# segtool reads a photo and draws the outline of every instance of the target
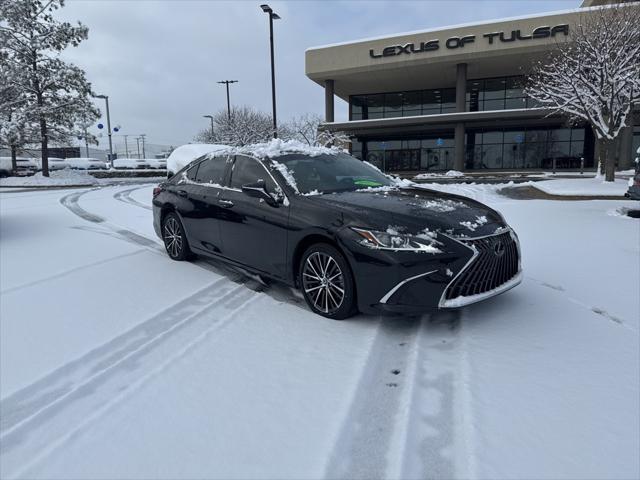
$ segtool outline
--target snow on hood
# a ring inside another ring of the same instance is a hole
[[[170,172],[176,173],[193,161],[202,156],[214,152],[229,149],[229,147],[225,145],[213,144],[186,144],[177,148],[171,153],[167,159],[167,170]]]
[[[433,231],[440,231],[462,237],[474,237],[496,233],[496,229],[506,226],[500,215],[488,206],[469,198],[426,189],[400,189],[381,191],[363,191],[343,192],[312,197],[316,201],[336,208],[353,216],[362,225],[384,231],[380,223],[391,216],[395,220],[394,224],[406,227],[406,233],[413,235],[423,233],[426,227]]]

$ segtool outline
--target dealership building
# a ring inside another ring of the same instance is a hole
[[[352,153],[388,171],[399,172],[422,172],[454,169],[471,171],[494,170],[534,170],[594,168],[599,147],[591,128],[584,124],[569,125],[567,119],[539,106],[523,93],[525,78],[535,61],[545,59],[558,42],[568,40],[582,15],[590,15],[594,6],[605,2],[597,0],[585,0],[579,9],[414,32],[312,48],[306,50],[306,76],[325,88],[326,129],[346,132],[352,138]],[[640,145],[640,113],[636,105],[635,116],[618,139],[618,169],[631,168],[635,151]],[[349,103],[349,122],[334,122],[334,103],[335,95]]]

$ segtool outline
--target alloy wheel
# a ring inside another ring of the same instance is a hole
[[[326,253],[316,251],[309,255],[306,259],[302,273],[303,290],[316,309],[327,314],[331,314],[337,311],[343,303],[345,296],[345,282],[344,275],[340,267],[334,258],[330,255]]]
[[[177,221],[174,217],[169,217],[165,223],[164,228],[164,240],[167,251],[172,258],[177,258],[182,251],[183,245],[183,240],[180,227]]]

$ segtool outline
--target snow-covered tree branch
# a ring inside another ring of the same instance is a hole
[[[293,118],[290,122],[286,124],[288,135],[293,139],[298,140],[311,146],[346,146],[350,140],[348,135],[343,132],[333,132],[321,128],[323,121],[321,116],[316,114],[307,114]]]
[[[232,107],[230,117],[227,110],[221,110],[213,115],[213,127],[205,128],[196,135],[195,140],[204,143],[215,143],[233,146],[242,146],[254,143],[259,143],[269,141],[273,136],[273,125],[271,116],[246,106],[240,107]]]
[[[563,114],[574,120],[588,122],[603,146],[606,181],[613,181],[615,173],[615,141],[623,129],[630,124],[633,109],[640,101],[640,7],[636,4],[603,7],[583,13],[573,29],[571,39],[559,44],[549,58],[536,64],[529,79],[526,93],[541,105]]]
[[[230,118],[226,109],[220,111],[213,116],[213,127],[206,128],[200,131],[194,139],[199,142],[210,143],[216,143],[233,146],[242,146],[250,144],[268,142],[273,136],[273,127],[271,115],[260,112],[250,107],[232,107]],[[284,140],[294,139],[312,146],[343,146],[349,142],[349,137],[345,133],[325,131],[320,128],[322,121],[320,115],[304,114],[278,126],[278,137]]]

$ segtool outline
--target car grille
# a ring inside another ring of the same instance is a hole
[[[449,285],[446,292],[446,300],[453,299],[461,296],[465,297],[484,293],[493,290],[513,278],[519,272],[519,256],[517,244],[509,232],[496,235],[470,240],[458,239],[463,243],[476,249],[478,254],[474,260]]]

